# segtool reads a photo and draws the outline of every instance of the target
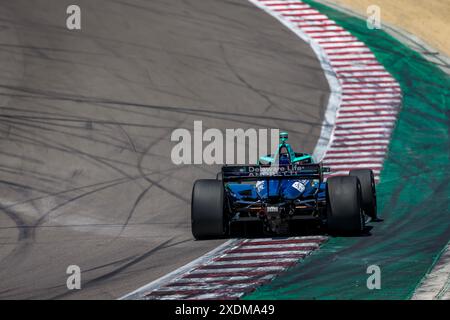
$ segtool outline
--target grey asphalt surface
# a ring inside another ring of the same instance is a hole
[[[66,8],[73,1],[59,0],[0,0],[0,299],[115,299],[179,267],[212,249],[225,240],[194,241],[190,232],[190,198],[194,179],[214,177],[218,167],[203,165],[174,165],[171,161],[171,132],[177,128],[192,129],[194,120],[203,120],[204,128],[278,128],[290,131],[290,141],[295,148],[311,152],[316,143],[328,97],[329,88],[319,64],[309,47],[270,16],[243,0],[88,0],[77,1],[82,11],[82,31],[66,30]],[[78,264],[82,271],[82,289],[70,291],[66,288],[66,267]]]

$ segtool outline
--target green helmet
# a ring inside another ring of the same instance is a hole
[[[286,132],[281,132],[279,136],[280,144],[284,144],[283,143],[287,142],[288,138],[288,133]]]

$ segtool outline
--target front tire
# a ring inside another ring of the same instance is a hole
[[[326,189],[327,197],[327,221],[328,229],[331,233],[346,234],[360,234],[363,230],[365,226],[364,218],[361,205],[361,186],[357,177],[349,176],[339,176],[335,177],[332,177],[327,180],[327,185]]]
[[[204,179],[202,180],[197,180],[193,186],[191,208],[191,223],[192,233],[195,239],[219,238],[224,236],[226,227],[226,220],[224,214],[224,190],[222,180]]]

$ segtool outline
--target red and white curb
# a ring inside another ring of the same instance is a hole
[[[303,2],[294,0],[248,0],[274,17],[309,44],[317,56],[331,88],[330,96],[322,127],[321,134],[314,153],[315,158],[331,168],[331,175],[347,174],[350,170],[358,168],[368,168],[374,171],[376,180],[378,180],[401,103],[402,97],[400,86],[379,62],[369,48],[350,33],[323,14]],[[163,277],[121,298],[123,299],[237,299],[267,282],[297,263],[321,245],[328,238],[320,236],[313,237],[293,237],[281,239],[230,240],[209,253]]]
[[[266,0],[248,0],[257,6],[272,15],[311,45],[318,57],[324,70],[331,87],[331,96],[323,126],[320,140],[314,153],[315,157],[331,168],[331,172],[328,176],[347,174],[352,169],[365,168],[372,169],[378,182],[393,130],[402,101],[402,95],[400,85],[383,66],[377,60],[375,56],[365,44],[325,15],[301,1],[291,0],[282,1]]]
[[[296,264],[320,246],[328,238],[321,236],[306,236],[304,237],[272,238],[237,240],[231,240],[221,246],[184,267],[123,297],[122,299],[149,299],[154,300],[165,299],[188,300],[197,299],[201,300],[210,299],[220,300],[231,299],[237,299],[246,294],[253,291],[259,286],[270,281],[279,274]]]

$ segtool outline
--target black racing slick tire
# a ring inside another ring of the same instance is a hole
[[[327,185],[326,189],[327,197],[327,225],[330,233],[345,234],[359,234],[364,230],[365,222],[361,205],[361,186],[357,177],[349,176],[339,176],[335,177],[332,177],[327,180]]]
[[[222,181],[211,179],[205,179],[201,180],[197,180],[193,186],[191,208],[191,223],[192,233],[195,239],[202,239],[219,238],[224,236],[226,227],[226,223],[224,213],[224,189]]]
[[[358,178],[361,184],[361,188],[362,206],[365,214],[374,220],[378,220],[377,213],[377,209],[376,192],[374,175],[372,170],[368,169],[359,169],[355,170],[351,170],[349,174],[350,176],[354,176]]]

